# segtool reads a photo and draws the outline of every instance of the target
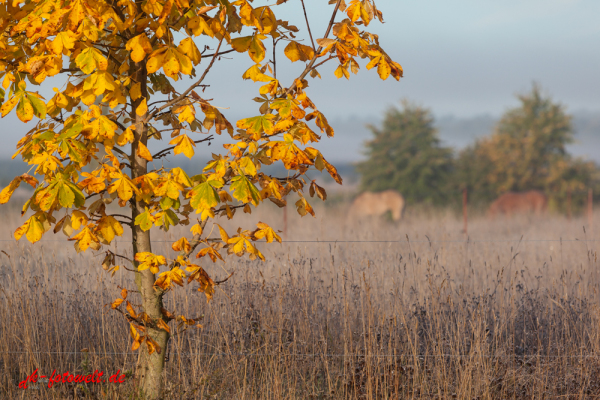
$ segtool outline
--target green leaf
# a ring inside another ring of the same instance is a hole
[[[171,208],[174,202],[174,200],[168,197],[163,197],[159,203],[162,210],[166,210]]]
[[[263,132],[269,135],[273,134],[273,124],[270,120],[276,117],[270,113],[266,115],[260,116],[239,120],[237,123],[237,127],[241,129],[247,129],[247,132],[251,134],[255,133],[259,134]]]
[[[231,189],[233,192],[233,197],[238,200],[244,203],[251,203],[256,206],[257,206],[260,201],[260,195],[258,190],[244,174],[237,176],[232,179]]]
[[[85,203],[85,197],[83,193],[79,187],[71,182],[67,181],[65,183],[73,193],[74,195],[74,200],[73,205],[77,208],[82,207]]]
[[[62,132],[58,138],[59,141],[74,137],[78,135],[82,130],[84,126],[83,124],[79,123],[75,123],[73,124],[69,124],[67,125],[68,129],[66,129]]]
[[[154,218],[147,208],[145,208],[145,212],[141,214],[138,215],[135,219],[134,223],[135,225],[139,225],[143,231],[147,231],[151,228],[154,221]]]
[[[22,95],[21,99],[18,104],[16,112],[17,116],[21,121],[26,123],[32,119],[34,114],[33,107],[27,96]]]
[[[86,74],[90,74],[97,68],[101,70],[106,70],[107,66],[107,60],[100,51],[92,47],[88,47],[88,48],[84,50],[76,57],[75,62],[78,68]]]
[[[169,209],[168,209],[161,215],[159,220],[156,223],[157,227],[162,225],[165,231],[168,231],[169,227],[172,226],[176,225],[180,222],[178,217],[173,210]]]
[[[208,181],[198,185],[193,188],[193,196],[190,204],[196,209],[209,209],[219,204],[220,200],[218,194],[213,185],[216,181]]]
[[[59,203],[60,203],[62,207],[67,208],[71,206],[74,202],[75,200],[75,195],[71,189],[66,185],[64,183],[58,186],[58,195]]]
[[[33,108],[34,115],[40,119],[44,119],[46,115],[47,109],[46,104],[38,97],[35,94],[27,93],[27,97],[31,104]]]

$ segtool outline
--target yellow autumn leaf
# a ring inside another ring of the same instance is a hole
[[[28,241],[34,243],[40,240],[42,236],[45,231],[44,225],[37,214],[32,216],[20,227],[15,231],[14,236],[16,240],[20,240],[21,237],[25,234]]]
[[[98,237],[92,232],[89,226],[85,226],[80,233],[67,240],[72,241],[76,241],[75,248],[78,252],[85,251],[89,248],[96,250],[100,249],[100,245]]]
[[[178,49],[181,53],[185,54],[193,63],[194,65],[198,65],[200,62],[202,57],[200,52],[197,47],[192,38],[186,38],[179,43]]]
[[[172,270],[166,271],[160,274],[158,278],[153,285],[160,287],[164,290],[169,289],[172,285],[174,283],[180,286],[183,286],[183,278],[186,278],[185,272],[178,267],[174,267]]]
[[[110,216],[103,216],[98,222],[98,227],[101,233],[103,238],[109,243],[113,240],[115,236],[122,236],[124,231],[122,226],[114,217]]]
[[[142,116],[146,114],[148,110],[146,98],[144,97],[136,109],[136,113],[138,116]]]
[[[12,180],[11,183],[0,192],[0,204],[4,204],[8,202],[15,190],[19,187],[21,182],[24,181],[31,185],[31,186],[35,188],[38,182],[37,179],[27,174],[22,175],[17,177]]]
[[[178,118],[179,122],[187,122],[190,124],[194,122],[195,118],[195,108],[191,105],[187,105],[183,107],[183,111],[179,113]]]
[[[260,64],[255,64],[255,65],[249,68],[242,76],[242,78],[246,80],[250,79],[255,82],[259,81],[264,82],[269,82],[275,79],[273,78],[272,78],[265,74],[261,72],[260,68]]]
[[[132,198],[134,193],[138,195],[141,193],[130,177],[122,173],[122,171],[120,171],[113,176],[118,179],[110,185],[107,192],[112,193],[116,192],[121,200],[126,201]]]
[[[138,268],[139,271],[144,271],[142,270],[149,269],[154,274],[158,273],[160,265],[166,265],[166,260],[164,256],[158,255],[158,256],[150,252],[144,252],[140,253],[136,253],[134,260],[139,263]]]
[[[200,258],[206,256],[207,254],[214,263],[218,259],[222,260],[220,261],[224,261],[224,260],[219,252],[214,249],[215,248],[208,246],[210,247],[203,248],[196,256],[196,258]]]
[[[215,224],[219,229],[220,235],[221,237],[223,242],[228,243],[229,239],[229,237],[227,233],[219,224]]]
[[[111,308],[114,309],[118,308],[124,301],[125,300],[121,298],[119,298],[114,301],[114,302],[111,303]]]
[[[62,53],[64,48],[68,50],[73,49],[76,39],[72,32],[68,31],[64,32],[61,32],[56,35],[55,39],[51,42],[50,47],[53,53],[58,55]]]
[[[349,73],[346,68],[345,68],[341,65],[339,65],[337,69],[336,69],[334,73],[337,78],[346,77],[344,78],[349,79]]]
[[[130,51],[130,56],[132,60],[137,63],[143,60],[146,56],[152,52],[152,47],[150,42],[146,34],[143,33],[130,39],[125,46],[126,50]]]
[[[379,75],[382,80],[385,80],[390,76],[391,70],[390,64],[383,58],[381,58],[378,67],[377,71]]]
[[[172,248],[173,250],[178,252],[183,251],[184,251],[188,254],[191,250],[191,246],[187,239],[184,236],[177,241],[173,243]]]
[[[122,134],[117,137],[117,143],[119,146],[123,146],[134,141],[134,136],[133,132],[132,127],[128,127]]]
[[[269,244],[274,241],[272,240],[277,240],[280,244],[282,241],[281,237],[268,225],[262,222],[257,223],[258,228],[253,234],[256,239],[260,239],[265,238]]]
[[[76,210],[74,210],[71,215],[70,222],[71,220],[71,226],[74,230],[78,230],[82,226],[88,223],[88,217],[83,212]]]
[[[284,54],[293,62],[300,61],[310,61],[314,56],[314,51],[311,47],[303,45],[295,41],[291,41],[284,50]]]
[[[147,147],[141,142],[139,142],[138,145],[136,152],[136,155],[148,161],[153,161],[152,155],[151,154]]]
[[[134,101],[141,97],[141,83],[136,83],[134,84],[133,84],[129,92],[131,99]]]
[[[192,31],[193,35],[198,36],[202,34],[205,34],[210,37],[214,37],[214,33],[209,25],[205,19],[202,16],[198,15],[189,19],[187,24],[188,28]]]
[[[191,159],[195,153],[193,147],[195,147],[195,144],[187,135],[183,134],[176,137],[168,143],[172,145],[176,145],[174,149],[174,154],[177,155],[183,153],[187,157]]]

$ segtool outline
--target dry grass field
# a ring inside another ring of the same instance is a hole
[[[289,216],[288,243],[260,246],[268,261],[256,262],[231,256],[222,264],[204,266],[216,280],[235,272],[231,279],[219,287],[211,303],[190,287],[172,292],[166,297],[169,310],[177,308],[189,316],[202,316],[202,326],[172,337],[164,380],[169,399],[600,399],[600,269],[593,229],[583,232],[584,219],[549,216],[544,219],[522,217],[491,222],[483,217],[471,220],[468,240],[461,232],[462,222],[453,214],[409,215],[397,225],[382,220],[359,223],[345,220],[345,205],[316,211],[318,218]],[[0,259],[0,399],[44,399],[49,398],[132,399],[137,353],[130,351],[131,341],[125,319],[106,305],[119,296],[120,287],[134,288],[128,273],[119,272],[112,278],[99,267],[102,255],[76,254],[71,243],[60,236],[47,235],[38,245],[2,241]],[[107,375],[124,370],[128,378],[124,384],[56,384],[51,390],[42,385],[21,391],[17,384],[37,368],[42,374],[57,372],[88,373],[102,369]],[[7,207],[0,209],[3,222],[0,239],[9,240],[19,221]],[[248,224],[261,220],[281,228],[281,210],[269,209],[271,213],[243,215]],[[155,251],[167,251],[178,232],[156,233]],[[115,245],[120,253],[131,254],[125,239]],[[596,225],[600,232],[600,215],[596,215]]]

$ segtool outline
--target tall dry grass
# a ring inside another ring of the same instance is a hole
[[[289,242],[282,245],[259,245],[268,261],[256,262],[231,256],[222,264],[204,266],[218,280],[233,272],[233,277],[219,288],[212,303],[207,304],[204,295],[189,288],[176,290],[166,297],[167,308],[191,316],[202,316],[201,327],[172,337],[164,379],[168,399],[561,399],[600,398],[600,326],[599,291],[600,275],[593,232],[583,233],[583,218],[569,223],[559,215],[540,220],[523,217],[491,222],[482,218],[472,221],[468,240],[461,234],[461,222],[451,214],[410,215],[398,225],[382,222],[347,222],[343,207],[319,211],[319,218],[290,216]],[[126,320],[106,305],[119,296],[120,286],[135,289],[126,271],[111,278],[99,268],[102,256],[78,255],[66,241],[29,244],[2,241],[0,280],[0,398],[75,398],[108,399],[134,398],[136,353],[131,352]],[[37,368],[43,374],[68,371],[77,373],[125,371],[128,378],[126,384],[57,384],[52,388],[18,390],[17,383]],[[242,216],[247,224],[261,220],[281,228],[281,210],[271,209],[267,213]],[[167,251],[178,231],[155,235],[154,251]],[[2,210],[6,228],[0,234],[5,241],[17,224],[8,210]],[[118,253],[131,255],[126,242],[116,244]]]

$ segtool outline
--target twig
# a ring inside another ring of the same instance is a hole
[[[203,242],[201,235],[195,234],[190,242],[190,250],[188,251],[182,250],[179,252],[179,256],[183,256],[181,257],[186,258],[191,254],[192,254],[198,245]],[[208,220],[208,218],[200,222],[200,225],[202,229],[204,229]],[[173,261],[170,266],[171,270],[176,264],[176,261]]]
[[[333,59],[335,59],[335,57],[334,56],[330,56],[330,57],[323,61],[315,65],[311,68],[311,70],[315,69],[320,66],[329,61]]]
[[[152,156],[153,159],[158,158],[160,158],[167,155],[167,153],[174,149],[177,146],[171,146],[171,147],[164,149]],[[195,141],[193,142],[197,144],[202,142],[214,140],[213,135],[210,135],[210,136],[204,139]]]
[[[277,79],[276,60],[276,45],[277,43],[274,37],[273,40],[273,71],[274,79]]]
[[[195,88],[201,84],[214,64],[216,60],[219,53],[220,48],[224,39],[224,36],[220,41],[215,53],[209,65],[205,70],[203,74],[198,81],[193,84],[185,91],[179,96],[175,99],[156,109],[151,113],[147,117],[143,123],[146,123],[162,110],[171,106],[177,103],[183,99]]]
[[[286,95],[291,93],[296,87],[296,82],[302,80],[311,70],[317,58],[319,53],[322,51],[323,47],[321,45],[315,52],[313,58],[302,73],[292,84],[285,92]],[[337,2],[330,21],[328,27],[324,36],[324,38],[327,38],[331,30],[335,20],[341,1],[342,0],[338,0]]]
[[[111,214],[111,216],[116,216],[126,218],[133,221],[133,218],[129,216],[120,214]]]
[[[116,152],[125,158],[129,160],[130,160],[129,156],[124,152],[120,149],[116,147],[113,147],[111,150]]]
[[[232,49],[218,53],[208,54],[206,56],[202,55],[202,58],[214,56],[219,56],[230,53],[236,51],[235,49]]]
[[[235,271],[233,272],[229,275],[229,276],[224,279],[219,281],[214,281],[215,285],[219,285],[226,282],[228,280],[234,275]]]
[[[116,119],[109,119],[120,127],[122,131],[125,131],[127,129],[122,123],[118,121],[118,118],[114,118]]]
[[[93,193],[87,196],[86,196],[85,200],[87,200],[92,197],[98,195],[100,195],[106,192],[106,189],[103,190],[97,193]]]
[[[276,179],[281,181],[285,181],[292,180],[296,179],[302,175],[299,173],[296,174],[290,177],[283,178],[271,177],[271,179]]]
[[[304,2],[304,0],[301,0],[302,6],[303,9],[306,22],[308,31],[311,41],[313,49],[315,52],[316,54],[316,49],[315,45],[311,31]]]
[[[134,265],[134,262],[130,259],[128,257],[124,256],[114,253],[111,252],[114,256],[124,259],[128,261],[133,265]],[[129,270],[132,271],[134,270]],[[137,272],[136,270],[135,272]]]

